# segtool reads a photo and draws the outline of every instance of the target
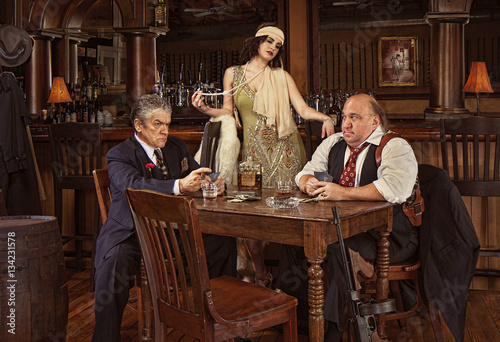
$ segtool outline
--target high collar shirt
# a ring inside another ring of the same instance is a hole
[[[411,195],[417,175],[418,169],[418,164],[412,148],[405,139],[399,138],[392,138],[385,146],[382,151],[380,167],[376,170],[378,179],[372,182],[379,192],[388,202],[401,204]],[[323,172],[328,172],[328,160],[330,151],[333,146],[343,138],[342,132],[333,134],[327,138],[318,146],[311,159],[296,176],[295,181],[298,186],[301,177],[305,175],[314,175],[314,171]],[[356,172],[355,187],[359,186],[361,171],[368,152],[370,148],[365,148],[358,156],[356,163]],[[379,125],[365,141],[371,144],[378,146],[385,132]],[[344,165],[348,161],[350,153],[349,148],[346,148],[344,159]]]

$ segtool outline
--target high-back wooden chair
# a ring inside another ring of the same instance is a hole
[[[136,271],[137,299],[137,309],[132,305],[129,306],[138,314],[138,331],[143,340],[148,340],[152,322],[151,301],[148,289],[148,284],[144,268],[141,264],[142,267]],[[104,224],[107,218],[112,198],[110,187],[111,183],[107,169],[95,169],[93,172],[94,181],[99,205],[102,224]],[[94,265],[92,265],[92,275],[94,272]]]
[[[200,159],[200,166],[207,167],[211,168],[215,173],[217,168],[216,161],[216,155],[220,133],[221,121],[215,122],[209,121],[205,124],[203,137],[202,142],[202,147]]]
[[[107,219],[107,215],[109,211],[110,206],[112,197],[111,196],[111,192],[110,187],[111,183],[107,169],[93,169],[93,176],[100,210],[100,214],[102,223],[103,225]]]
[[[308,160],[311,160],[313,154],[317,147],[322,142],[323,138],[321,137],[322,133],[322,123],[317,121],[311,120],[306,120],[304,124],[305,125],[306,145],[306,155]]]
[[[443,168],[448,171],[452,180],[462,196],[493,197],[500,197],[500,118],[469,117],[461,119],[440,119],[440,134]],[[479,256],[486,257],[500,257],[500,249],[498,245],[490,248],[484,246],[480,249]],[[481,276],[500,276],[500,269],[482,269],[476,268],[474,275]],[[449,150],[448,136],[451,143],[451,154]]]
[[[101,138],[100,127],[98,123],[79,123],[70,122],[66,123],[49,125],[49,139],[52,155],[52,165],[54,185],[55,212],[62,234],[63,212],[63,206],[62,193],[63,189],[71,189],[75,191],[75,231],[73,235],[62,235],[63,244],[73,240],[75,241],[76,270],[81,270],[83,265],[83,257],[91,256],[93,252],[83,252],[83,240],[91,241],[93,251],[98,233],[98,212],[97,201],[95,205],[95,212],[92,233],[85,233],[85,218],[89,216],[85,209],[85,190],[95,190],[92,171],[101,166]]]
[[[167,327],[173,328],[201,341],[222,341],[283,323],[283,335],[285,341],[297,341],[296,298],[253,284],[244,282],[229,276],[224,276],[209,280],[207,265],[197,210],[193,198],[167,195],[162,193],[145,190],[135,190],[128,188],[126,192],[142,254],[150,287],[154,311],[154,331],[155,341],[166,341]]]

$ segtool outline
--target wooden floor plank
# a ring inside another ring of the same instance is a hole
[[[500,341],[500,291],[490,291],[472,290],[469,297],[465,330],[465,342]],[[89,292],[89,271],[75,273],[70,270],[68,274],[68,290],[70,301],[69,306],[67,342],[90,342],[94,327],[94,303],[93,298],[94,294]],[[387,331],[389,339],[393,341],[407,341],[422,342],[435,341],[430,323],[422,322],[417,316],[409,319],[406,329],[400,329],[396,321],[388,322]],[[131,306],[127,305],[124,314],[121,331],[122,337],[122,342],[140,342],[137,324],[137,314]],[[278,329],[270,329],[263,332],[258,332],[247,336],[253,342],[283,342],[283,338]],[[186,342],[193,342],[192,338],[187,337],[173,330],[169,334],[167,341]],[[453,341],[453,337],[442,320],[443,332],[446,341]],[[308,337],[304,335],[299,335],[299,342],[308,342]],[[421,331],[423,326],[425,333]],[[343,340],[347,340],[345,335]]]

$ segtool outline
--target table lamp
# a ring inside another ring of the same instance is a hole
[[[47,102],[48,103],[54,104],[55,103],[59,104],[58,111],[60,114],[60,103],[66,103],[71,102],[73,101],[68,91],[64,81],[63,77],[54,77],[53,79],[51,91],[48,99]]]
[[[493,93],[493,91],[489,79],[485,62],[474,61],[471,66],[470,73],[467,82],[461,92],[468,92],[476,94],[477,102],[477,111],[476,115],[479,116],[480,115],[479,106],[479,93]]]

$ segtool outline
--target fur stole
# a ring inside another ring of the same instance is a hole
[[[216,154],[216,163],[218,170],[212,170],[219,172],[227,184],[237,184],[237,169],[238,159],[240,152],[240,142],[237,135],[236,124],[235,118],[231,115],[222,115],[222,116],[210,118],[210,121],[215,122],[221,121],[220,137]],[[199,149],[195,155],[194,158],[199,164],[201,156],[202,144],[201,142]]]

